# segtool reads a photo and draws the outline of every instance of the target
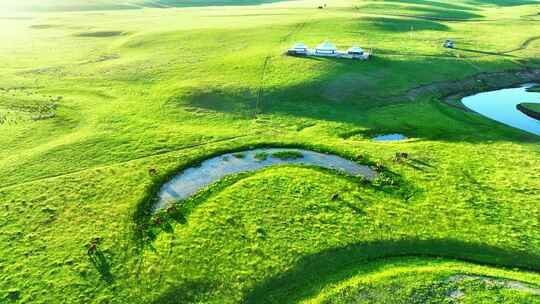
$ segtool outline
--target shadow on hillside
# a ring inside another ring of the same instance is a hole
[[[152,1],[148,1],[144,6],[153,7],[161,7],[165,8],[170,7],[184,7],[207,6],[221,6],[232,5],[236,6],[253,5],[263,4],[276,2],[284,0],[249,0],[245,1],[233,0],[194,0],[190,1],[180,0],[156,0]]]
[[[503,7],[507,7],[525,5],[539,5],[538,1],[534,0],[468,0],[463,3],[467,5],[454,4],[436,1],[428,0],[402,0],[398,1],[392,0],[385,0],[385,2],[390,3],[409,4],[424,5],[440,9],[458,10],[477,11],[481,10],[474,6],[483,5],[494,5]]]
[[[167,304],[190,303],[197,303],[197,296],[202,294],[206,294],[218,287],[214,284],[204,281],[197,281],[193,280],[182,283],[169,288],[162,294],[158,298],[150,303],[157,304]]]
[[[534,0],[469,0],[465,3],[473,5],[494,5],[503,7],[507,7],[525,5],[539,5],[538,1]]]
[[[434,31],[448,31],[449,27],[441,23],[429,20],[421,19],[402,19],[398,18],[378,17],[379,18],[371,17],[365,17],[361,19],[361,21],[370,22],[369,26],[373,27],[377,30],[380,30],[392,32],[398,32],[421,31],[427,30]]]
[[[434,140],[466,142],[504,141],[537,142],[539,137],[503,125],[486,118],[449,106],[444,103],[430,100],[442,98],[436,93],[430,92],[418,102],[410,100],[404,96],[382,95],[400,91],[396,86],[412,87],[427,79],[436,72],[447,68],[453,70],[460,69],[458,61],[445,59],[425,59],[393,60],[383,57],[376,57],[367,63],[342,59],[320,58],[286,58],[282,60],[315,60],[328,71],[316,79],[287,87],[274,87],[264,88],[261,95],[258,88],[227,88],[223,87],[189,88],[169,99],[168,104],[182,107],[189,111],[200,112],[219,112],[242,119],[251,119],[263,115],[288,117],[291,122],[295,119],[311,119],[350,124],[352,129],[362,129],[365,134],[381,134],[385,131],[404,134],[410,137]],[[410,107],[402,106],[396,110],[398,104],[414,104]],[[294,63],[289,73],[301,72],[294,70]],[[460,66],[465,70],[471,66]]]
[[[152,1],[149,1],[144,4],[144,6],[149,7],[161,8],[176,7],[194,7],[217,6],[240,6],[257,5],[271,3],[280,1],[284,0],[249,0],[245,1],[233,0],[193,0],[189,1],[181,0],[156,0]]]
[[[401,2],[396,2],[372,3],[357,7],[360,12],[367,12],[383,14],[402,14],[408,16],[422,18],[428,18],[444,20],[464,20],[482,18],[482,15],[471,12],[467,7],[466,11],[462,8],[458,9],[451,9],[438,6],[425,6],[405,5]]]
[[[181,0],[149,0],[147,1],[136,1],[116,3],[113,1],[107,2],[87,1],[88,3],[84,3],[84,1],[65,1],[65,3],[48,4],[38,3],[33,4],[31,3],[15,3],[6,7],[7,11],[36,12],[86,12],[101,11],[128,10],[148,8],[170,8],[193,7],[222,6],[244,6],[266,4],[284,0],[249,0],[245,1],[235,0],[193,0],[189,1]]]
[[[408,3],[406,4],[413,4],[430,6],[430,7],[442,9],[457,10],[479,11],[480,10],[472,6],[468,6],[464,5],[447,3],[443,2],[426,0],[403,0],[397,1],[387,0],[384,2],[392,3],[390,2],[402,4]]]
[[[419,240],[383,241],[360,243],[328,250],[301,258],[290,270],[262,282],[246,295],[241,303],[297,303],[319,292],[324,287],[347,279],[355,275],[354,266],[368,263],[373,260],[395,257],[420,256],[436,258],[446,258],[501,267],[516,267],[536,271],[540,270],[540,255],[519,251],[490,246],[482,244],[442,239],[444,240]]]

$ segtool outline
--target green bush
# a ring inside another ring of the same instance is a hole
[[[263,161],[267,159],[268,157],[268,153],[264,152],[257,152],[254,157],[255,159],[259,161]]]
[[[280,152],[276,152],[272,153],[272,157],[285,160],[286,159],[298,159],[303,157],[303,154],[297,151],[278,151]]]

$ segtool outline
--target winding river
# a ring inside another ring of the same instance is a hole
[[[538,135],[540,135],[540,121],[539,121],[524,114],[517,109],[517,105],[521,103],[540,103],[540,93],[530,92],[526,90],[535,84],[527,84],[516,88],[503,89],[481,93],[463,98],[462,103],[470,109],[482,115],[507,125]]]
[[[376,173],[368,167],[335,155],[327,154],[301,149],[271,148],[264,148],[245,151],[237,153],[229,153],[205,160],[197,167],[192,167],[184,170],[167,183],[163,185],[158,194],[158,201],[154,206],[154,211],[164,208],[170,203],[188,198],[203,188],[219,180],[228,175],[244,172],[250,172],[274,165],[283,164],[300,164],[311,165],[344,172],[356,176],[362,176],[368,179],[372,179],[376,177]],[[299,158],[276,157],[275,152],[286,152],[284,151],[296,153]]]

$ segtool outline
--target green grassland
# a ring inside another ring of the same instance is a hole
[[[337,284],[330,284],[317,294],[301,303],[449,303],[538,303],[537,290],[527,290],[527,288],[535,289],[532,284],[522,281],[511,280],[516,274],[509,271],[492,271],[486,268],[442,260],[428,261],[417,258],[401,258],[374,262],[367,266],[350,267],[344,277],[348,278]],[[525,287],[513,289],[507,285],[503,285],[503,281],[497,281],[493,276],[505,278],[506,282],[512,281]],[[459,275],[464,277],[464,273],[470,273],[465,277],[458,280]],[[521,275],[517,274],[518,277],[525,278]]]
[[[391,301],[409,303],[538,303],[538,295],[473,280],[447,282],[448,277],[459,273],[515,280],[540,287],[540,138],[442,103],[435,91],[412,101],[404,96],[409,89],[436,82],[461,80],[477,73],[540,68],[539,3],[527,0],[394,1],[332,0],[321,10],[317,1],[306,0],[261,4],[268,1],[130,1],[117,7],[116,1],[52,1],[48,7],[20,6],[15,1],[0,4],[0,40],[0,48],[0,303],[350,303],[361,297],[368,303]],[[279,166],[223,179],[194,197],[189,212],[157,224],[145,208],[160,184],[180,169],[217,154],[260,146],[300,146],[334,153],[384,167],[384,175],[371,183],[316,167]],[[355,44],[374,50],[375,57],[368,62],[283,56],[283,51],[297,40],[313,46],[327,38],[343,49]],[[402,142],[372,142],[371,134],[404,133],[409,139]],[[441,48],[443,40],[456,40],[456,50]],[[87,253],[87,245],[99,237],[95,253]],[[393,161],[396,152],[408,152],[409,159]],[[447,296],[455,288],[466,295],[455,299]]]
[[[517,109],[523,113],[524,114],[532,118],[540,120],[540,104],[536,103],[522,103],[517,106]]]
[[[540,104],[532,103],[526,103],[522,105],[525,107],[533,111],[538,112],[540,113]]]

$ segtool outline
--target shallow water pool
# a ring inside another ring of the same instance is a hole
[[[312,165],[334,170],[341,171],[356,176],[362,176],[368,179],[372,179],[376,177],[376,173],[368,167],[335,155],[322,153],[300,149],[272,148],[265,148],[233,153],[228,153],[203,161],[200,166],[186,169],[181,172],[168,182],[162,186],[158,194],[159,201],[154,205],[154,211],[161,209],[165,207],[172,202],[183,200],[188,198],[203,188],[219,180],[228,175],[244,172],[250,172],[274,165],[283,164],[301,164]],[[271,155],[275,152],[292,151],[301,153],[302,157],[298,158],[279,158]]]

